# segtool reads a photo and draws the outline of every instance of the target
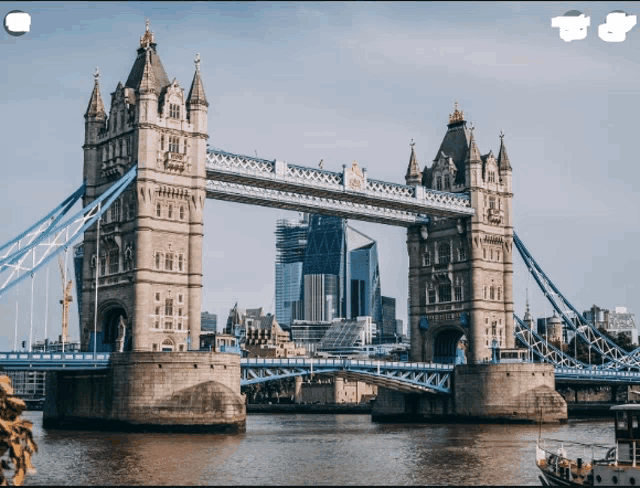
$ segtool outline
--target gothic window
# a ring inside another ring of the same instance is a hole
[[[170,104],[170,117],[173,118],[180,118],[180,106],[175,104]]]
[[[439,175],[436,179],[436,189],[438,190],[442,190],[442,181],[440,176]]]
[[[165,319],[164,324],[164,329],[167,330],[171,330],[173,327],[173,323],[172,319]]]
[[[173,343],[171,340],[172,339],[166,338],[162,343],[161,348],[163,352],[169,352],[173,351],[174,348]],[[165,323],[165,327],[166,329],[166,325]]]
[[[118,273],[119,269],[119,251],[117,248],[109,251],[109,273],[111,274]]]
[[[490,249],[490,260],[493,260],[493,249]]]
[[[483,259],[486,259],[487,255],[486,257],[486,248],[483,248]]]
[[[182,317],[182,310],[183,310],[182,308],[178,308],[178,316],[181,317]]]
[[[162,150],[164,150],[164,144],[165,140],[164,135],[161,135],[160,140],[161,151]]]
[[[423,266],[430,266],[430,254],[429,252],[425,252],[423,256]]]
[[[491,182],[495,182],[495,173],[494,171],[490,171],[488,174],[488,181]]]
[[[483,299],[487,300],[487,287],[485,284],[483,287]]]
[[[173,206],[170,204],[169,203],[168,210],[168,218],[171,219],[173,214]]]
[[[495,209],[496,205],[496,201],[494,196],[490,196],[489,199],[489,208],[491,209]]]
[[[500,251],[496,251],[497,253],[497,255],[496,260],[499,261],[500,261]]]
[[[157,217],[161,217],[161,204],[159,203],[157,203],[156,209],[156,213]]]
[[[157,252],[156,254],[155,261],[155,265],[156,269],[160,269],[161,261],[161,253]],[[155,296],[159,297],[159,293]],[[158,297],[157,299],[159,299]]]
[[[178,269],[181,273],[183,270],[183,254],[180,254],[178,257]]]
[[[154,320],[154,327],[155,329],[159,329],[160,320],[159,317],[155,317]]]
[[[127,156],[126,149],[126,143],[124,138],[120,140],[121,148],[121,156],[123,157]]]
[[[496,321],[492,321],[492,335],[495,336],[497,335],[497,323]]]
[[[180,294],[178,296],[178,301],[179,303],[183,303],[183,296],[184,295]]]
[[[455,300],[456,301],[462,301],[462,287],[460,286],[455,286],[454,290]]]
[[[443,243],[439,245],[438,250],[438,260],[439,264],[445,264],[445,265],[449,264],[450,258],[450,247],[448,243]]]
[[[501,287],[498,287],[497,292],[497,300],[501,300]]]
[[[159,302],[160,300],[160,293],[158,292],[156,292],[155,296],[155,300]]]
[[[495,298],[495,290],[493,286],[492,287],[491,285],[489,294],[490,296],[490,300],[494,300]]]
[[[178,153],[179,151],[179,137],[175,137],[171,136],[173,137],[169,137],[169,151],[174,153]]]
[[[160,307],[156,306],[158,307],[155,307],[155,314],[156,316],[160,316]]]
[[[135,203],[132,198],[128,203],[127,212],[127,220],[131,220],[134,218],[135,210]]]
[[[183,154],[185,154],[186,156],[187,150],[187,139],[185,138],[183,142]]]
[[[131,137],[127,137],[126,140],[126,148],[127,156],[130,156],[131,154]]]
[[[444,178],[444,189],[448,189],[449,187],[449,175],[445,175]]]
[[[458,260],[460,261],[464,261],[467,259],[466,254],[466,247],[465,249],[464,245],[461,245],[458,250]]]
[[[100,261],[100,275],[104,276],[106,273],[106,262],[107,258],[104,252],[101,254]]]
[[[439,302],[450,302],[451,300],[451,287],[448,283],[444,285],[440,285],[438,290],[439,298]]]
[[[165,316],[169,316],[169,317],[173,316],[173,299],[166,299],[165,302]]]
[[[183,206],[180,206],[180,220],[183,220],[185,215],[184,208]]]
[[[107,153],[107,148],[105,145],[102,149],[102,158],[103,162],[106,162],[108,154]]]
[[[173,253],[167,253],[165,257],[165,270],[167,270],[171,271],[173,268]]]
[[[436,302],[436,292],[435,288],[430,288],[428,291],[428,296],[429,304],[432,304]]]
[[[120,199],[116,199],[113,203],[110,210],[111,212],[110,218],[112,222],[121,220],[120,219]]]

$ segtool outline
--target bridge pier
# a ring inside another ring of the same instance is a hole
[[[99,371],[55,372],[47,375],[46,396],[43,417],[43,427],[131,431],[194,431],[198,432],[227,431],[244,432],[246,424],[246,409],[244,397],[240,392],[240,357],[233,354],[191,351],[187,352],[138,352],[112,353],[110,369]]]
[[[372,420],[379,422],[420,422],[444,420],[453,421],[473,421],[518,422],[526,423],[533,422],[553,423],[567,421],[567,405],[562,396],[555,391],[554,366],[545,364],[524,363],[488,364],[457,365],[454,370],[452,385],[453,395],[407,394],[381,389],[372,410]]]

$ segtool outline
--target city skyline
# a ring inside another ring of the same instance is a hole
[[[118,81],[125,81],[148,16],[166,72],[188,90],[195,54],[200,52],[203,83],[209,100],[209,145],[230,151],[314,167],[323,159],[325,170],[338,171],[355,158],[373,179],[402,183],[409,159],[409,142],[414,137],[420,168],[432,163],[455,100],[476,127],[476,139],[482,154],[499,147],[498,133],[503,129],[513,168],[515,230],[553,281],[580,311],[594,304],[609,309],[621,304],[637,314],[638,264],[633,258],[633,243],[638,237],[638,167],[627,162],[634,156],[632,116],[640,105],[638,90],[632,84],[639,69],[631,57],[640,39],[636,26],[622,43],[606,43],[597,37],[597,26],[613,8],[608,4],[412,4],[179,4],[153,2],[118,4],[11,4],[32,16],[31,32],[16,39],[4,33],[1,46],[7,53],[7,97],[3,103],[5,144],[4,191],[0,196],[0,243],[12,238],[81,185],[83,118],[93,83],[94,65],[100,66],[102,95],[107,106]],[[224,316],[237,300],[243,307],[261,307],[275,314],[275,224],[278,219],[294,217],[297,213],[211,200],[205,203],[203,310]],[[406,231],[401,228],[358,222],[357,227],[379,243],[382,295],[397,298],[398,317],[406,322],[407,272]],[[551,25],[551,19],[573,8],[592,15],[592,25],[585,40],[565,43]],[[516,313],[524,314],[525,290],[528,286],[534,317],[551,315],[517,257],[514,280]],[[12,292],[0,297],[2,348],[12,345],[16,295]],[[49,327],[59,323],[61,292],[55,262],[50,272]],[[20,340],[29,328],[29,284],[20,288]],[[42,309],[34,316],[35,339],[43,338]],[[44,301],[44,276],[36,277],[36,303]],[[636,15],[637,4],[620,3],[614,7]],[[71,338],[77,338],[77,315],[71,314]],[[73,274],[71,252],[67,266]]]

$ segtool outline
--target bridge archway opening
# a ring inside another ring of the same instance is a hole
[[[106,307],[99,316],[99,322],[102,328],[98,330],[97,343],[97,352],[111,352],[117,350],[116,342],[118,337],[120,317],[123,317],[126,327],[124,346],[124,351],[131,351],[132,347],[131,334],[131,327],[128,321],[128,316],[124,307],[119,304],[111,304]],[[90,350],[93,346],[93,337],[91,337],[89,345]]]
[[[449,328],[441,331],[436,334],[433,341],[433,361],[438,363],[459,364],[463,364],[467,362],[467,341],[466,336],[460,329]]]

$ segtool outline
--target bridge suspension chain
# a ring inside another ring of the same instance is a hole
[[[594,369],[640,369],[640,360],[635,356],[621,349],[611,340],[602,333],[573,307],[546,275],[531,255],[514,231],[514,243],[529,271],[544,294],[568,327],[575,331],[577,337],[587,344],[608,361],[601,366],[594,367]],[[576,323],[568,316],[571,312],[574,316]],[[637,349],[636,354],[640,353]]]
[[[106,191],[92,202],[62,223],[59,222],[69,211],[71,207],[84,193],[84,185],[55,209],[42,219],[20,235],[0,248],[6,251],[0,262],[0,296],[43,267],[53,258],[68,247],[104,214],[111,205],[123,192],[135,178],[138,166],[134,165],[128,172],[117,181]],[[29,236],[29,242],[22,248],[20,240]],[[32,257],[31,264],[25,262],[30,253]],[[47,226],[45,221],[50,221]]]

